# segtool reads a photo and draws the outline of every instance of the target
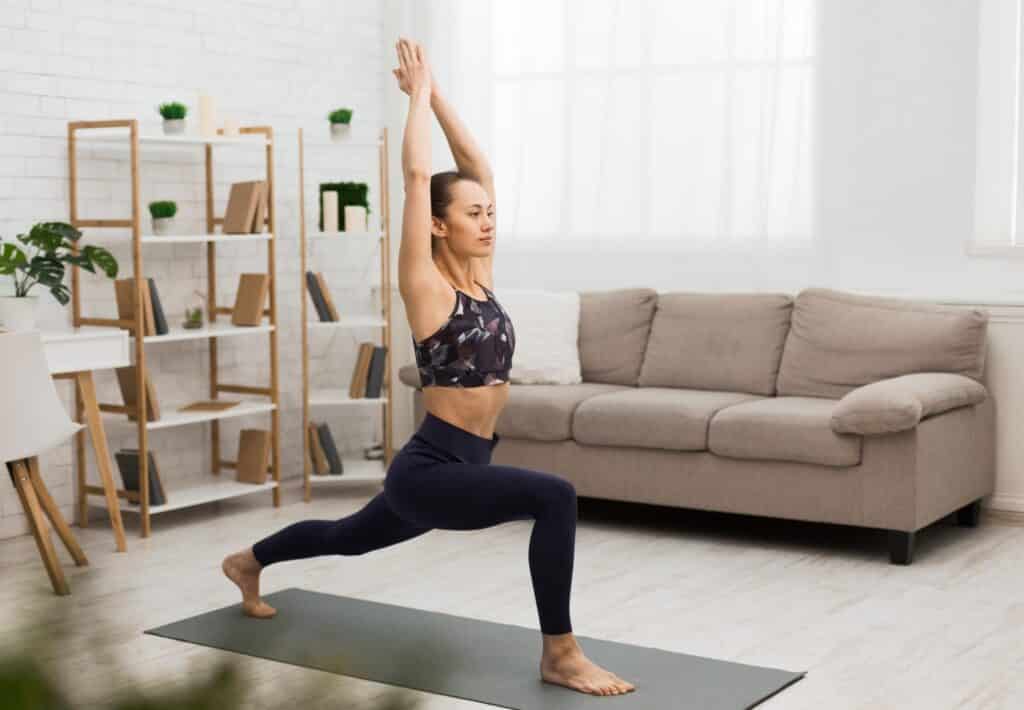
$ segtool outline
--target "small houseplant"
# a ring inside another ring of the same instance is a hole
[[[177,206],[175,201],[155,201],[149,203],[149,209],[152,219],[153,233],[160,235],[165,235],[169,233],[173,224],[173,219],[177,211]]]
[[[29,292],[37,285],[45,286],[59,303],[66,305],[70,299],[70,291],[64,283],[65,267],[70,264],[94,273],[98,267],[108,278],[115,278],[118,272],[117,260],[105,249],[90,245],[78,245],[82,233],[70,224],[59,222],[36,223],[27,234],[18,234],[17,239],[22,245],[0,239],[0,274],[13,277],[14,295],[0,296],[0,323],[11,330],[30,330],[35,328],[38,310],[38,296]]]
[[[185,118],[187,111],[185,104],[175,101],[164,103],[159,105],[158,109],[163,119],[163,130],[166,135],[179,135],[185,132]]]
[[[201,292],[197,290],[195,292],[196,300],[189,306],[185,310],[185,319],[182,325],[187,329],[198,329],[203,327],[203,316],[205,299],[205,295]]]
[[[328,117],[331,128],[331,135],[333,139],[337,139],[342,138],[348,135],[353,111],[348,108],[339,108],[329,112]]]

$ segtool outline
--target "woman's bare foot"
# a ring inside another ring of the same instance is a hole
[[[259,577],[262,567],[254,555],[251,547],[230,555],[223,560],[222,569],[225,575],[238,586],[242,593],[243,600],[242,607],[245,614],[258,618],[268,618],[276,615],[276,609],[262,601],[259,594]]]
[[[635,685],[596,665],[585,656],[572,633],[556,635],[544,635],[544,651],[540,666],[541,675],[544,681],[562,685],[581,692],[599,695],[617,695],[635,690]]]

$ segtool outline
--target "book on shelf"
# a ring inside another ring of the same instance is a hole
[[[331,321],[339,321],[339,314],[333,301],[325,278],[321,272],[317,272],[315,276],[322,297],[327,309]]]
[[[321,289],[320,282],[312,271],[306,271],[306,279],[307,289],[316,311],[321,322],[325,322],[333,320],[327,307],[325,299]]]
[[[135,310],[136,291],[134,277],[114,280],[115,296],[119,320],[125,320],[134,321],[136,315]],[[157,335],[150,288],[144,283],[143,291],[143,335]]]
[[[258,234],[263,233],[266,225],[266,221],[269,198],[269,187],[267,181],[260,181],[257,188],[258,194],[257,205],[251,229],[251,233]]]
[[[317,432],[320,443],[329,464],[328,473],[332,475],[341,475],[343,472],[343,465],[328,425],[326,422],[318,424]]]
[[[254,429],[244,429],[240,431],[238,452],[236,462],[236,481],[255,484],[264,484],[267,479],[271,448],[271,434],[268,430]]]
[[[165,335],[169,333],[169,328],[155,282],[153,278],[148,278],[148,283],[150,299],[150,305],[154,320],[154,329],[156,335]]]
[[[230,188],[228,200],[222,224],[222,234],[242,234],[251,233],[256,214],[258,208],[260,191],[259,184],[263,181],[244,181],[233,183]]]
[[[373,349],[375,346],[373,342],[365,341],[360,344],[357,352],[357,356],[350,383],[349,396],[352,399],[364,398],[365,394],[366,373],[368,372],[369,364],[372,358]]]
[[[230,322],[237,326],[258,326],[262,323],[269,287],[269,275],[264,273],[245,273],[240,275],[239,284]]]
[[[379,398],[381,395],[386,355],[386,346],[379,346],[374,347],[369,365],[369,370],[366,379],[366,387],[364,395],[368,398]]]
[[[116,368],[116,375],[128,418],[132,421],[137,421],[136,412],[138,405],[137,396],[136,367],[133,365]],[[147,421],[156,421],[160,419],[159,405],[152,382],[147,371],[145,378],[146,396],[146,415]]]
[[[139,454],[138,449],[122,448],[116,452],[115,457],[122,479],[127,499],[133,503],[141,503]],[[164,505],[167,501],[160,477],[153,449],[148,449],[147,454],[148,493],[150,505]]]
[[[313,473],[317,475],[324,475],[328,473],[329,469],[329,463],[319,437],[318,426],[316,422],[310,421],[307,428],[307,435],[309,442],[309,450]]]

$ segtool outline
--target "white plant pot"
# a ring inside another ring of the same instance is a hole
[[[165,135],[180,135],[184,133],[185,129],[185,119],[164,119],[163,124],[163,130]]]
[[[36,329],[38,316],[39,298],[36,294],[23,297],[7,296],[0,296],[0,326],[10,331],[28,331]]]
[[[330,123],[332,140],[339,140],[348,137],[350,130],[350,124],[344,123]]]
[[[166,217],[164,218],[152,218],[152,225],[154,234],[159,235],[167,235],[171,233],[174,222],[174,217]]]

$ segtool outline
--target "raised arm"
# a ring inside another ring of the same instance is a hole
[[[431,173],[430,150],[430,103],[431,89],[430,72],[421,54],[413,44],[403,39],[396,44],[401,70],[401,80],[407,83],[402,87],[410,97],[409,108],[402,145],[402,162],[405,192],[402,234],[399,252],[399,288],[404,299],[436,281],[436,268],[431,257],[431,226],[430,185]]]
[[[495,194],[492,169],[486,157],[463,122],[459,118],[454,110],[438,89],[436,84],[432,79],[431,106],[447,139],[459,172],[469,175],[481,183],[493,202],[495,201]]]

